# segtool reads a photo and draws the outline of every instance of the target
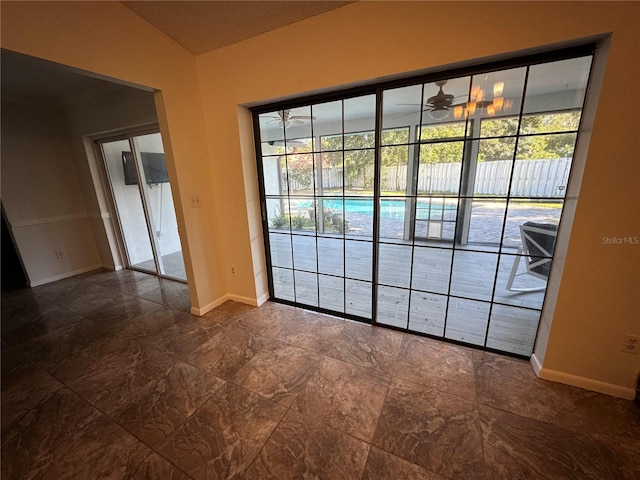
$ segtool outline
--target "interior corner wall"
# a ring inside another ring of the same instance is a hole
[[[223,299],[229,291],[218,258],[223,256],[220,238],[225,233],[218,226],[215,210],[217,193],[212,187],[212,175],[207,148],[195,57],[119,2],[72,1],[68,2],[2,2],[1,31],[3,48],[55,62],[133,85],[149,87],[153,91],[165,152],[185,261],[192,307],[201,313]],[[201,195],[201,208],[189,208],[191,197],[194,193]]]
[[[73,160],[62,111],[56,108],[32,105],[2,102],[2,200],[9,225],[31,286],[35,286],[91,270],[100,267],[101,262]]]
[[[483,2],[481,9],[476,2],[357,2],[265,34],[197,57],[206,128],[220,219],[234,233],[221,240],[227,272],[232,265],[249,274],[235,280],[234,287],[242,296],[255,290],[260,273],[252,261],[251,232],[260,228],[251,199],[257,198],[257,182],[250,177],[255,161],[244,121],[239,122],[238,106],[254,105],[346,87],[414,72],[437,71],[478,61],[500,58],[519,52],[532,52],[613,35],[571,234],[563,274],[555,302],[555,313],[548,319],[549,336],[540,372],[556,372],[555,380],[623,396],[632,393],[640,366],[640,356],[620,352],[620,343],[625,333],[640,335],[638,244],[608,244],[603,238],[635,238],[638,234],[637,190],[640,180],[637,152],[636,114],[640,109],[638,87],[640,49],[636,26],[640,20],[640,5],[636,2],[513,2]],[[433,18],[448,18],[456,21],[433,22]]]

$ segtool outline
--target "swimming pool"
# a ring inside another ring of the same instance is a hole
[[[326,199],[317,199],[318,202],[322,201],[325,210],[344,211],[349,217],[349,214],[373,216],[373,199],[339,198]],[[399,199],[382,199],[380,205],[380,214],[382,218],[403,219],[407,205],[407,201]],[[448,202],[443,205],[441,201],[437,203],[430,203],[430,199],[418,199],[418,218],[422,212],[426,212],[431,208],[431,217],[442,215],[443,211],[448,212],[454,212],[456,208],[455,200]],[[307,208],[311,207],[312,201],[298,203],[300,207]]]

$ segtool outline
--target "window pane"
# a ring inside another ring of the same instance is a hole
[[[424,84],[424,91],[422,125],[429,125],[457,120],[463,120],[464,118],[462,105],[469,99],[469,77],[463,77]],[[426,137],[421,137],[422,141]]]
[[[326,103],[312,105],[312,113],[314,118],[312,123],[314,136],[320,139],[320,144],[317,148],[321,151],[334,150],[342,150],[342,133],[343,129],[342,120],[342,101],[335,101]]]
[[[344,275],[344,241],[340,239],[317,237],[318,253],[318,272],[340,276]]]
[[[453,295],[489,301],[492,295],[498,256],[494,254],[488,253],[461,251],[455,251],[450,294]]]
[[[322,171],[322,175],[317,174],[317,180],[322,182],[317,185],[317,193],[323,195],[328,196],[333,195],[340,196],[344,194],[344,181],[343,152],[341,151],[335,152],[323,153],[319,155],[319,160],[316,161],[316,168]]]
[[[428,292],[432,292],[444,294],[448,294],[452,257],[452,250],[447,249],[420,247],[414,247],[413,259],[412,289]]]
[[[293,267],[293,253],[292,249],[291,236],[287,234],[274,233],[270,233],[269,237],[271,260],[272,266],[291,268]]]
[[[410,146],[392,146],[390,147],[382,147],[381,152],[382,161],[381,176],[381,195],[392,195],[405,194],[407,190],[407,170],[410,150]]]
[[[299,197],[289,199],[291,230],[299,232],[314,232],[316,228],[315,215],[315,202],[313,197]]]
[[[492,310],[489,329],[487,337],[487,347],[521,355],[530,356],[532,352],[540,317],[540,312],[536,310],[531,310],[500,305],[495,305]]]
[[[376,98],[374,94],[364,96],[344,99],[344,122],[345,144],[345,149],[348,148],[346,134],[352,133],[371,132],[375,132],[376,104]],[[373,148],[375,145],[373,135],[369,134],[367,137],[363,136],[357,141],[367,142],[367,144],[357,148],[362,148],[366,147]]]
[[[404,237],[406,213],[410,210],[411,200],[406,198],[386,198],[380,201],[380,238],[387,239],[395,239],[402,240]]]
[[[266,203],[269,228],[271,230],[285,231],[290,232],[291,225],[290,224],[290,217],[289,200],[285,197],[278,198],[267,198]]]
[[[373,238],[373,199],[363,198],[344,198],[346,222],[346,230],[349,235],[361,236],[369,238]]]
[[[374,150],[349,150],[344,152],[344,163],[345,195],[372,195],[373,191],[374,171]],[[345,136],[345,145],[348,139]]]
[[[534,197],[564,197],[566,190],[574,147],[577,134],[555,134],[529,137],[522,137],[519,141],[511,189],[511,196]]]
[[[371,300],[372,290],[371,283],[361,281],[346,279],[345,283],[346,289],[346,298],[347,302],[345,310],[347,313],[371,319],[372,314],[371,309]]]
[[[371,281],[372,277],[372,262],[373,248],[371,242],[361,241],[345,241],[346,261],[346,277],[356,279]]]
[[[423,333],[440,336],[444,334],[445,317],[447,306],[447,297],[444,295],[438,295],[421,292],[411,291],[411,301],[409,321],[409,329]]]
[[[511,116],[519,114],[521,108],[526,68],[518,68],[474,75],[471,88],[469,100],[465,105],[465,115],[469,118],[478,119],[497,116]],[[508,128],[503,121],[502,126]]]
[[[527,90],[523,113],[543,112],[574,109],[582,108],[585,95],[592,56],[582,57],[530,66],[527,84]]]
[[[531,259],[530,257],[521,255],[501,255],[500,258],[498,275],[495,288],[494,301],[499,303],[522,307],[532,308],[541,310],[546,286],[546,279],[535,276],[527,273],[527,266]]]
[[[318,306],[318,290],[317,275],[314,273],[303,272],[296,270],[295,272],[296,298],[296,302],[306,305],[314,306]]]
[[[469,223],[468,240],[468,244],[486,250],[496,251],[498,249],[502,235],[506,206],[506,200],[478,199],[474,199],[471,203],[471,213]]]
[[[387,325],[390,325],[402,328],[406,328],[408,319],[409,295],[409,291],[404,289],[383,286],[379,286],[378,291],[377,314],[376,322]]]
[[[286,300],[295,301],[294,285],[293,274],[292,270],[274,267],[272,270],[275,298]]]
[[[445,337],[451,339],[478,345],[484,345],[489,312],[490,303],[450,297],[447,312],[447,320],[445,332]]]
[[[437,194],[444,195],[457,195],[459,191],[464,146],[464,142],[443,142],[439,143],[425,144],[420,146],[420,159],[418,176],[417,195],[423,195]]]
[[[558,226],[563,206],[562,202],[552,201],[525,201],[511,200],[509,204],[503,242],[503,250],[522,248],[521,232],[519,228],[527,222],[534,222],[540,224],[548,224]]]
[[[379,250],[378,273],[378,283],[383,284],[408,288],[410,284],[412,257],[412,247],[403,245],[380,244]]]
[[[293,251],[294,268],[297,270],[305,270],[316,273],[317,269],[316,242],[314,236],[292,235]]]
[[[400,126],[412,126],[420,124],[422,99],[422,85],[415,85],[407,87],[387,90],[383,91],[383,129],[388,129]],[[400,143],[396,139],[383,134],[382,143],[383,145]]]
[[[333,277],[322,275],[318,275],[319,297],[319,307],[340,312],[344,312],[344,279],[337,277]]]
[[[314,169],[313,154],[309,153],[305,154],[286,155],[287,171],[287,178],[290,195],[314,195]]]
[[[286,165],[284,156],[267,156],[262,158],[263,172],[264,186],[266,195],[280,195],[287,194],[286,173]]]

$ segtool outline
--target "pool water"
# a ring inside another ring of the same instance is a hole
[[[373,200],[367,199],[337,199],[323,199],[324,209],[329,209],[339,211],[343,211],[349,214],[353,214],[373,216]],[[404,219],[406,204],[405,200],[393,199],[381,199],[381,205],[380,214],[382,218]],[[445,211],[456,211],[456,204],[431,204],[431,217],[442,215],[443,206]],[[418,200],[418,216],[421,217],[421,211],[426,215],[429,209],[429,201]],[[307,205],[301,204],[300,206],[308,207],[312,206],[310,201]]]

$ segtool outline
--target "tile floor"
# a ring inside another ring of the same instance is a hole
[[[406,334],[337,319],[270,302],[259,308],[228,302],[201,318],[189,315],[186,286],[137,273],[99,271],[27,290],[2,293],[2,479],[287,479],[291,478],[412,480],[417,479],[640,479],[640,409],[631,402],[536,379],[529,363]]]

